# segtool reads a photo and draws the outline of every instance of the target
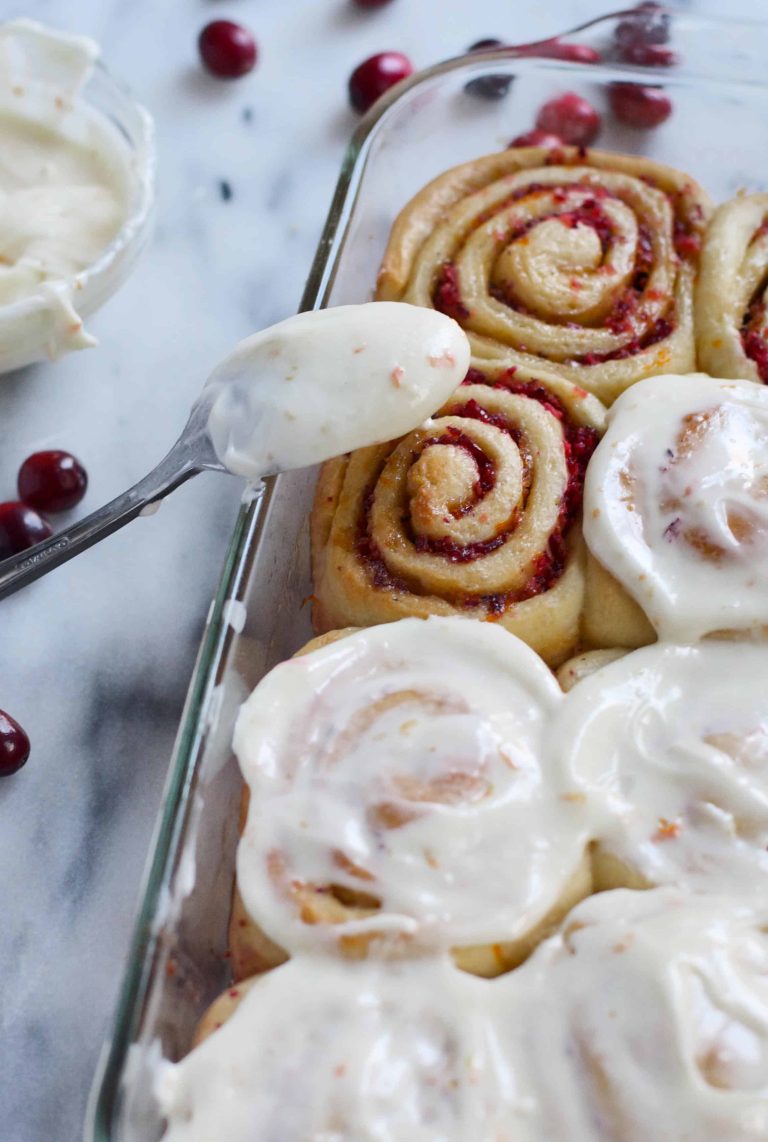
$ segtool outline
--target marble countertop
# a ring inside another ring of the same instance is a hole
[[[27,15],[99,39],[111,70],[126,79],[157,120],[159,195],[154,240],[128,283],[90,323],[99,347],[0,379],[0,497],[13,498],[17,465],[40,447],[64,447],[80,457],[90,472],[90,490],[78,513],[95,508],[145,474],[174,439],[207,372],[237,339],[296,310],[354,118],[346,103],[346,80],[353,65],[379,49],[402,49],[420,66],[457,53],[477,38],[537,39],[601,14],[605,0],[516,0],[396,0],[380,11],[360,12],[347,0],[230,0],[169,0],[128,4],[115,0],[5,0],[1,16]],[[242,491],[237,481],[209,473],[184,486],[153,516],[144,518],[1,605],[0,705],[26,726],[32,740],[32,759],[18,775],[0,783],[0,1058],[0,1135],[4,1142],[68,1142],[81,1137],[85,1103],[120,983],[154,822],[192,665]],[[254,29],[262,54],[255,72],[238,82],[221,82],[203,75],[196,58],[196,33],[209,19],[238,19]],[[760,0],[733,0],[729,13],[762,16]],[[717,0],[679,5],[716,13]]]

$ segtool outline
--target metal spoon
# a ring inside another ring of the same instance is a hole
[[[469,363],[469,343],[456,323],[437,312],[400,303],[379,302],[299,314],[241,342],[212,373],[179,438],[161,462],[137,484],[79,522],[22,553],[0,562],[0,599],[25,586],[125,525],[194,475],[206,470],[230,473],[252,479],[310,465],[359,447],[406,434],[438,408],[462,381]]]

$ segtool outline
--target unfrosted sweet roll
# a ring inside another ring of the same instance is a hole
[[[764,636],[768,616],[768,390],[749,381],[720,380],[695,373],[689,376],[649,379],[630,389],[610,411],[608,428],[589,465],[585,486],[584,533],[589,549],[645,611],[661,639],[687,643],[709,634],[739,631]]]
[[[520,961],[569,908],[590,890],[589,807],[569,776],[549,761],[545,735],[563,698],[553,676],[531,649],[499,627],[457,619],[406,620],[356,633],[317,652],[282,664],[265,678],[240,711],[235,733],[235,749],[252,796],[237,859],[238,886],[248,913],[270,937],[292,952],[315,947],[354,956],[419,954],[423,949],[453,950],[460,965],[477,974],[493,975]]]
[[[346,963],[322,956],[297,958],[252,983],[244,996],[217,1002],[217,1022],[225,1022],[178,1064],[164,1063],[156,1079],[156,1093],[169,1125],[163,1142],[298,1142],[307,1138],[343,1142],[449,1142],[470,1142],[497,1137],[503,1100],[514,1106],[514,1092],[505,1088],[505,1076],[495,1057],[488,985],[454,969],[440,958],[389,963]]]
[[[509,1137],[526,1142],[749,1142],[768,1137],[768,909],[755,912],[733,897],[696,897],[669,888],[643,892],[620,890],[591,897],[571,913],[558,936],[543,944],[519,972],[495,982],[497,1019],[507,1023],[506,1049],[518,1062],[518,1077],[530,1097],[529,1132],[512,1132]]]
[[[595,880],[597,888],[672,884],[690,891],[713,892],[768,901],[768,645],[707,640],[696,646],[655,645],[626,656],[580,682],[563,704],[553,736],[563,754],[563,767],[574,773],[593,803],[603,798],[607,814],[596,827]]]
[[[378,298],[436,307],[458,320],[469,334],[476,364],[488,358],[533,371],[544,369],[581,385],[608,403],[640,377],[667,372],[686,372],[696,368],[691,294],[709,205],[705,194],[688,176],[644,158],[567,148],[516,148],[477,159],[447,171],[424,188],[403,210],[394,225],[379,277]]]
[[[313,514],[314,620],[319,631],[350,624],[362,626],[413,616],[461,614],[496,621],[526,641],[552,665],[568,657],[578,641],[584,598],[585,561],[579,519],[585,468],[604,424],[604,409],[594,397],[561,378],[534,379],[491,365],[474,371],[433,420],[401,440],[358,451],[324,465],[317,489]]]
[[[700,274],[696,285],[695,302],[696,341],[699,366],[714,376],[748,379],[768,384],[768,319],[766,312],[768,281],[768,193],[736,197],[717,208],[708,227],[702,249]]]

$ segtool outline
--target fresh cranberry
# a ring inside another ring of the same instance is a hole
[[[499,100],[506,96],[513,81],[513,77],[499,74],[488,74],[469,81],[465,86],[465,91],[473,95],[490,100]],[[480,52],[505,47],[504,42],[495,38],[486,38],[477,41],[468,48],[469,53]]]
[[[27,761],[30,753],[30,744],[28,736],[22,727],[8,714],[0,709],[0,777],[9,776],[18,771]]]
[[[640,45],[658,45],[667,43],[670,35],[670,16],[659,4],[649,1],[636,5],[635,10],[617,25],[614,34],[615,40],[620,49]]]
[[[531,44],[516,46],[517,55],[564,60],[572,62],[591,64],[600,62],[602,58],[598,50],[588,45],[582,44],[571,44],[562,42],[555,38]]]
[[[202,30],[198,39],[198,47],[201,58],[208,71],[220,78],[239,78],[252,70],[257,60],[257,47],[254,37],[247,28],[228,20],[215,20],[206,25]]]
[[[678,62],[678,56],[673,50],[657,45],[634,45],[622,50],[622,57],[624,61],[646,67],[672,67]]]
[[[532,129],[512,139],[508,148],[519,147],[538,146],[550,148],[560,147],[564,145],[564,140],[555,134],[545,132],[538,129]]]
[[[613,83],[609,90],[609,102],[614,115],[620,121],[631,126],[643,128],[655,128],[670,117],[673,107],[671,100],[660,89],[631,83]]]
[[[578,146],[588,146],[595,140],[601,128],[601,117],[595,108],[584,98],[573,92],[568,92],[543,104],[536,118],[536,128],[544,133],[558,135],[564,142]]]
[[[57,450],[35,452],[23,462],[18,475],[19,499],[36,510],[54,513],[69,510],[81,501],[86,492],[88,480],[86,471],[77,459],[68,452]]]
[[[27,505],[20,502],[0,502],[0,560],[8,558],[50,537],[54,533],[48,521]]]
[[[408,57],[398,52],[383,52],[368,58],[355,69],[350,77],[348,86],[350,103],[354,109],[362,113],[366,111],[388,90],[397,83],[411,75],[414,69]]]

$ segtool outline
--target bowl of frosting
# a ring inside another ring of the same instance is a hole
[[[91,39],[63,34],[27,19],[0,23],[0,373],[96,344],[83,323],[122,285],[148,238],[154,193],[154,137],[151,117],[99,61],[99,48]]]

